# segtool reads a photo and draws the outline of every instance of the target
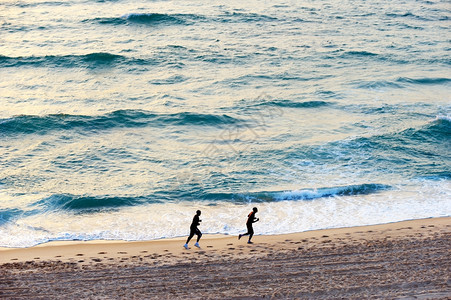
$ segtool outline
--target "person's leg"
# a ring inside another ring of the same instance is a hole
[[[248,243],[251,243],[251,240],[254,234],[254,232],[252,227],[251,225],[248,229],[249,235]]]
[[[197,244],[202,236],[202,234],[200,230],[198,229],[196,230],[197,238]]]
[[[190,240],[191,240],[195,233],[195,231],[191,229],[190,232],[190,234],[187,240],[186,244],[188,244]]]
[[[242,238],[241,237],[249,235],[252,230],[253,232],[252,227],[251,225],[247,225],[247,232],[244,234],[239,234],[239,235],[238,239]]]

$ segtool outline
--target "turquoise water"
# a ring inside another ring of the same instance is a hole
[[[51,240],[92,239],[144,240],[187,235],[195,210],[202,209],[202,232],[236,234],[243,230],[248,210],[257,205],[261,222],[255,224],[256,234],[271,234],[297,232],[314,229],[382,223],[410,219],[451,215],[451,136],[450,7],[448,1],[230,1],[226,4],[216,1],[3,1],[0,8],[0,246],[27,247]]]

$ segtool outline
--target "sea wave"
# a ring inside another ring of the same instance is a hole
[[[305,101],[300,102],[289,100],[273,100],[264,102],[255,105],[260,106],[273,106],[278,107],[297,108],[316,108],[333,105],[333,102],[323,101],[319,100]]]
[[[185,112],[169,114],[159,114],[141,110],[118,110],[107,114],[98,116],[58,114],[54,114],[42,116],[27,115],[23,115],[1,120],[0,121],[0,135],[35,134],[44,134],[51,131],[60,130],[100,131],[115,128],[130,128],[152,126],[150,127],[175,126],[222,126],[232,124],[244,123],[245,121],[227,115],[203,114],[189,112]]]
[[[246,193],[212,193],[203,195],[203,200],[216,201],[231,201],[237,203],[254,203],[269,202],[289,200],[309,200],[341,196],[348,196],[365,195],[379,192],[391,188],[391,186],[382,184],[360,184],[354,185],[332,187],[327,187],[312,189],[303,189],[288,191],[272,191],[268,192],[266,191]]]
[[[367,169],[368,172],[390,172],[397,173],[405,178],[435,177],[438,176],[443,177],[443,174],[449,174],[450,153],[451,125],[449,118],[445,117],[438,117],[418,127],[412,127],[402,130],[373,135],[365,137],[358,137],[347,140],[339,141],[331,143],[321,149],[316,149],[316,154],[336,160],[339,159],[345,162],[349,161],[361,170]],[[329,153],[335,153],[331,157]]]
[[[130,22],[140,23],[147,24],[159,24],[163,23],[168,24],[185,24],[189,21],[201,18],[201,16],[193,14],[172,14],[150,13],[130,13],[122,16],[125,19]]]
[[[363,195],[380,192],[380,191],[390,189],[392,186],[381,184],[362,184],[358,185],[353,185],[336,187],[315,189],[307,189],[284,192],[276,195],[276,200],[309,200],[319,198],[338,196],[342,196]]]
[[[447,78],[413,78],[402,77],[389,80],[367,81],[358,81],[357,86],[360,88],[370,89],[387,88],[392,88],[399,89],[407,87],[410,85],[448,85],[451,81],[451,79]]]
[[[277,21],[278,19],[272,16],[254,13],[234,12],[226,12],[209,17],[198,14],[183,14],[149,13],[129,13],[125,14],[120,17],[102,17],[83,20],[84,23],[95,23],[109,25],[136,24],[151,25],[190,25],[200,21],[227,23],[241,23],[264,22],[268,22]]]
[[[135,24],[150,25],[187,25],[191,24],[196,21],[204,19],[204,17],[200,15],[194,14],[176,14],[154,13],[128,13],[118,17],[102,17],[91,19],[86,19],[82,21],[85,23],[95,23],[109,25]]]
[[[397,82],[407,83],[411,84],[422,85],[430,85],[443,84],[447,84],[451,82],[451,79],[449,78],[412,78],[402,77],[397,79]]]
[[[26,210],[15,209],[6,211],[0,211],[1,220],[5,222],[12,220],[17,216],[27,211],[25,215],[39,214],[57,211],[60,212],[64,211],[74,213],[91,213],[114,210],[121,208],[146,204],[163,203],[168,203],[176,200],[180,198],[180,193],[169,190],[168,191],[150,195],[132,196],[112,196],[106,195],[100,196],[61,194],[54,194],[33,203],[29,204]],[[238,193],[212,193],[204,191],[198,193],[194,192],[186,195],[182,198],[187,201],[204,201],[211,204],[223,202],[240,204],[285,201],[310,200],[342,196],[348,196],[365,195],[375,193],[385,190],[391,189],[391,186],[382,184],[361,184],[347,186],[316,188],[318,189],[304,189],[289,191],[282,191]]]
[[[216,20],[220,22],[228,23],[243,22],[247,23],[256,22],[268,22],[275,21],[279,20],[276,17],[272,16],[254,13],[236,12],[225,12],[225,13],[216,17]]]
[[[113,66],[123,64],[127,65],[134,64],[144,65],[155,64],[157,63],[154,61],[134,58],[130,58],[120,55],[110,53],[101,52],[97,53],[92,53],[80,55],[59,55],[37,56],[14,57],[4,56],[0,56],[0,67],[6,68],[13,67],[29,66],[40,67],[52,67],[75,68],[91,68]]]
[[[71,211],[77,213],[90,213],[108,210],[116,209],[127,206],[133,206],[145,203],[161,203],[157,200],[142,196],[132,196],[128,197],[124,196],[90,196],[63,194],[56,194],[45,198],[30,205],[30,207],[38,208],[46,212],[55,211]]]

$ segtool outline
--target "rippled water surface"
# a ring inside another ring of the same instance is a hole
[[[137,240],[186,235],[195,210],[202,209],[202,232],[236,234],[243,230],[248,210],[258,205],[261,221],[254,226],[257,233],[274,234],[343,226],[352,226],[428,217],[449,216],[451,212],[451,142],[450,6],[448,1],[230,1],[223,3],[216,1],[27,1],[0,2],[0,246],[26,247],[50,240],[73,239],[116,239]]]

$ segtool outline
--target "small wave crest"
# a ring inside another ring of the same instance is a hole
[[[236,194],[230,193],[208,194],[204,196],[204,200],[231,200],[238,203],[261,202],[271,202],[289,200],[293,201],[298,200],[311,200],[321,198],[326,198],[340,196],[346,196],[365,195],[379,192],[380,191],[390,189],[392,186],[381,184],[361,184],[355,185],[333,187],[328,187],[313,189],[304,189],[289,191],[253,192],[254,193]]]
[[[195,21],[203,18],[202,16],[193,14],[175,14],[153,13],[130,13],[122,15],[121,17],[102,17],[91,19],[82,20],[85,23],[96,23],[104,25],[114,25],[131,24],[154,25],[188,25]]]
[[[105,115],[95,116],[78,115],[54,114],[42,116],[26,115],[0,120],[0,135],[35,134],[44,134],[50,131],[59,130],[71,130],[94,131],[106,130],[114,128],[130,128],[151,126],[154,127],[164,127],[168,125],[177,126],[220,126],[245,122],[227,115],[202,114],[190,112],[185,112],[169,114],[160,114],[139,110],[118,110]]]
[[[438,115],[434,121],[438,123],[442,123],[449,126],[451,125],[451,116],[449,115],[439,115],[439,117]]]
[[[31,205],[37,207],[38,207],[46,211],[69,211],[81,213],[90,213],[121,208],[121,207],[138,205],[144,203],[158,203],[158,201],[146,198],[147,197],[130,197],[110,196],[112,197],[104,196],[81,196],[66,194],[56,194],[43,199]]]
[[[359,88],[371,89],[386,88],[396,88],[398,89],[406,87],[409,85],[445,85],[450,83],[451,79],[447,78],[419,78],[415,79],[411,78],[402,77],[397,79],[389,80],[371,81],[361,82],[357,83]]]
[[[268,22],[275,21],[279,20],[275,17],[261,14],[252,13],[232,12],[227,12],[222,15],[218,17],[218,21],[225,23],[246,22],[244,23],[257,22]]]
[[[316,108],[320,107],[329,106],[333,104],[332,102],[317,100],[299,102],[288,100],[273,100],[271,101],[263,102],[257,105],[260,106],[275,106],[279,107],[298,108]]]
[[[443,84],[447,84],[451,82],[451,79],[449,78],[418,78],[416,79],[412,78],[402,77],[397,79],[398,82],[405,83],[420,85],[432,85]]]
[[[364,195],[374,193],[391,188],[390,186],[381,184],[362,184],[360,185],[355,185],[336,187],[326,188],[312,189],[308,189],[298,190],[280,193],[276,195],[275,200],[310,200],[318,198],[341,196]]]
[[[181,24],[186,23],[188,17],[193,15],[173,14],[147,13],[130,13],[122,16],[122,18],[130,22],[140,23],[147,24],[159,24],[163,23],[170,24]]]
[[[83,68],[92,68],[118,65],[123,63],[126,64],[134,63],[145,64],[149,64],[142,60],[127,57],[110,53],[105,53],[101,52],[99,53],[92,53],[81,55],[57,55],[39,56],[17,57],[0,56],[0,67],[8,68],[9,67],[16,67],[27,66],[44,67]]]

